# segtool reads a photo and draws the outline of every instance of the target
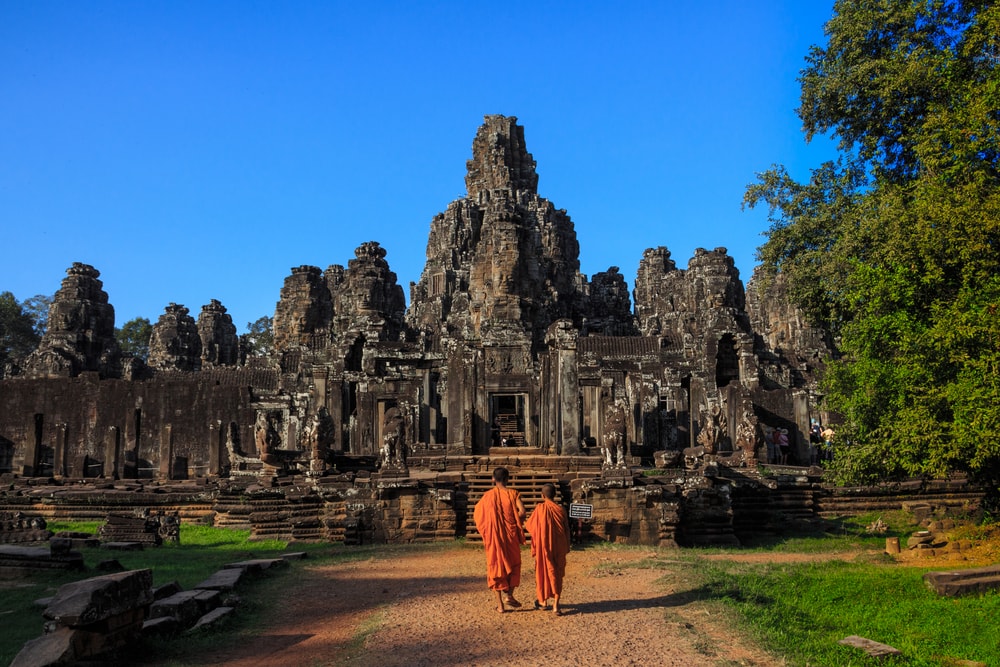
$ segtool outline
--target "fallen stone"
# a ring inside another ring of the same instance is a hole
[[[178,582],[176,580],[154,588],[153,595],[154,600],[161,600],[169,597],[183,590]]]
[[[83,555],[79,552],[73,551],[60,555],[53,554],[49,547],[33,547],[2,544],[0,548],[0,576],[8,577],[17,576],[39,570],[54,569],[80,570],[84,569]]]
[[[895,648],[860,636],[852,635],[841,640],[837,643],[860,649],[870,656],[875,658],[879,658],[902,655],[902,652]]]
[[[152,602],[152,571],[147,569],[105,575],[67,584],[61,587],[43,613],[44,617],[65,626],[85,626],[123,614]]]
[[[307,552],[293,552],[289,553],[282,554],[281,558],[286,561],[307,559],[305,558],[309,557]]]
[[[171,617],[177,620],[181,627],[190,627],[198,617],[220,605],[222,592],[217,590],[192,589],[185,591],[181,591],[163,599],[153,602],[149,611],[149,618]]]
[[[47,633],[35,639],[26,642],[10,664],[10,667],[48,667],[54,665],[61,665],[72,664],[77,658],[74,646],[74,630],[70,628],[60,628],[53,632]]]
[[[232,614],[234,610],[234,607],[221,606],[210,611],[201,617],[187,632],[191,633],[205,629],[211,626]]]
[[[147,620],[143,624],[141,633],[145,636],[173,636],[178,632],[180,627],[176,619],[169,616],[164,616]]]
[[[273,559],[256,559],[237,562],[224,565],[224,568],[240,568],[245,570],[249,573],[257,573],[275,567],[287,566],[288,562],[282,558],[275,558]]]
[[[73,545],[73,541],[68,538],[53,537],[49,541],[50,552],[52,556],[66,556],[72,551]]]
[[[930,572],[925,573],[923,578],[927,586],[941,596],[958,596],[995,590],[1000,590],[1000,565],[992,565],[985,567],[946,571]]]
[[[242,568],[231,568],[227,567],[214,573],[207,579],[198,584],[196,588],[202,589],[221,590],[229,591],[235,588],[247,570]]]
[[[928,531],[919,531],[912,534],[907,540],[907,547],[911,549],[923,545],[930,545],[934,540],[934,536]]]

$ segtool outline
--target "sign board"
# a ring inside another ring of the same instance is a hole
[[[592,518],[593,512],[593,505],[589,504],[578,504],[574,503],[569,505],[569,517],[579,519]]]

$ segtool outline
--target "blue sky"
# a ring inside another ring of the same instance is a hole
[[[0,223],[5,251],[0,266],[0,288],[21,299],[54,292],[75,260],[98,268],[120,325],[137,316],[156,321],[169,302],[185,304],[195,317],[213,297],[225,304],[240,331],[261,315],[272,315],[285,277],[297,265],[346,265],[361,242],[378,240],[406,293],[422,272],[430,221],[464,193],[465,164],[484,114],[518,116],[539,172],[539,194],[570,213],[581,247],[581,270],[589,276],[617,265],[631,288],[644,249],[664,245],[683,269],[697,248],[727,247],[746,282],[767,226],[766,211],[740,211],[743,191],[759,171],[781,162],[800,180],[835,152],[825,138],[806,145],[795,110],[799,101],[798,75],[811,44],[822,44],[833,1],[721,2],[185,2],[61,2],[0,0]]]

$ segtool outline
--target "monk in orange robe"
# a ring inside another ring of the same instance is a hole
[[[564,508],[554,501],[556,488],[551,484],[545,484],[542,488],[543,501],[535,507],[526,525],[531,541],[531,552],[535,562],[536,596],[535,609],[547,608],[549,598],[553,600],[553,610],[556,615],[561,615],[559,605],[566,565],[566,557],[570,549],[570,532],[567,513]]]
[[[494,487],[475,505],[474,520],[484,544],[487,563],[487,581],[489,589],[495,591],[498,612],[503,613],[507,604],[514,609],[522,604],[514,598],[514,589],[520,584],[521,572],[521,545],[526,543],[522,526],[526,512],[518,491],[508,488],[509,473],[506,468],[498,467],[493,472]]]

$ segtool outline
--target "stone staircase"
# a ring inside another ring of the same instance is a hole
[[[268,494],[256,496],[250,502],[251,507],[250,520],[253,539],[273,539],[285,541],[310,540],[318,540],[326,538],[323,522],[324,508],[322,500],[317,497],[306,497],[291,499],[285,496]]]
[[[512,474],[507,486],[518,491],[529,516],[534,507],[542,501],[541,488],[546,483],[553,483],[557,490],[557,500],[562,500],[568,491],[555,475],[542,471],[520,471]],[[482,538],[476,527],[473,514],[476,503],[493,487],[492,471],[472,473],[466,476],[468,485],[467,496],[467,508],[465,524],[465,535],[467,540],[473,542],[480,542]]]

